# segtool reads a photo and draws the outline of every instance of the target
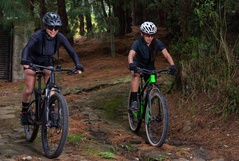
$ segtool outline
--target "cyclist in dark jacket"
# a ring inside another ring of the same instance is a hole
[[[20,114],[21,124],[24,125],[28,124],[27,110],[35,83],[36,78],[36,74],[33,70],[29,69],[29,64],[32,63],[44,66],[49,66],[49,67],[54,65],[53,58],[54,55],[61,45],[66,49],[66,50],[74,62],[78,73],[81,74],[84,70],[75,51],[73,49],[66,37],[61,33],[60,34],[59,29],[62,24],[60,17],[57,13],[49,12],[44,15],[43,19],[44,29],[39,30],[34,33],[31,37],[22,51],[22,55],[21,64],[23,65],[25,77],[25,85],[22,96],[22,110]],[[44,70],[45,74],[44,79],[45,84],[49,78],[50,74],[50,70]]]
[[[144,68],[150,70],[155,70],[155,65],[154,65],[156,56],[160,50],[164,56],[167,60],[171,66],[170,67],[170,73],[173,74],[176,72],[176,67],[172,58],[168,51],[160,40],[154,37],[157,31],[157,28],[154,23],[145,21],[140,27],[142,37],[135,41],[132,46],[128,56],[129,70],[130,70],[132,74],[131,87],[131,95],[132,101],[131,108],[136,110],[137,108],[137,96],[139,81],[139,75],[137,72],[137,67]]]

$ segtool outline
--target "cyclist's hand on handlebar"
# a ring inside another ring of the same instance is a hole
[[[80,74],[85,71],[84,70],[84,69],[82,65],[81,64],[77,64],[75,70],[76,68],[76,72],[79,74]]]
[[[138,71],[137,67],[134,63],[130,63],[128,68],[129,70],[135,72],[133,73],[138,73]]]
[[[175,65],[172,65],[169,69],[169,74],[174,75],[176,73],[177,69]]]
[[[74,74],[82,74],[82,73],[84,70],[84,68],[82,72],[82,70],[78,70],[77,67],[75,68],[71,71],[67,72],[69,75]]]

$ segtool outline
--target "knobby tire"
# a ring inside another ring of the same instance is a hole
[[[69,119],[69,112],[66,100],[63,95],[58,93],[54,93],[50,98],[49,108],[50,107],[54,105],[54,110],[57,115],[57,126],[47,126],[46,120],[45,118],[43,123],[42,128],[42,144],[44,152],[47,158],[56,158],[61,155],[62,152],[66,143],[68,133]]]
[[[130,129],[134,132],[138,132],[140,130],[142,122],[142,119],[140,117],[140,112],[132,111],[130,108],[132,100],[131,97],[131,91],[129,91],[128,102],[128,109],[127,107],[128,113],[128,118]],[[140,96],[138,93],[138,101],[137,99],[138,104],[138,108],[140,111],[140,104],[141,98],[140,100]],[[140,90],[141,89],[137,90],[140,91]]]
[[[38,133],[39,127],[37,116],[38,114],[38,108],[41,108],[39,107],[38,106],[38,98],[41,97],[37,91],[37,90],[38,89],[34,88],[31,98],[30,104],[28,110],[28,120],[29,124],[28,125],[24,125],[24,129],[26,141],[31,142],[33,142],[36,138]]]
[[[168,131],[169,125],[168,106],[165,98],[162,94],[158,89],[152,89],[149,94],[148,97],[149,99],[148,104],[146,108],[145,121],[145,126],[147,138],[147,141],[153,146],[161,147],[164,143],[166,139]]]

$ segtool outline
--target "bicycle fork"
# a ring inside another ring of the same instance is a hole
[[[49,115],[49,113],[50,109],[49,111],[50,106],[49,108],[50,102],[49,104],[50,100],[50,91],[47,87],[45,90],[45,97],[44,101],[45,111],[46,126],[50,126]]]
[[[151,113],[150,108],[148,108],[147,107],[148,104],[148,107],[152,107],[151,106],[151,102],[150,93],[152,89],[150,86],[147,92],[147,95],[145,99],[147,99],[147,101],[145,101],[144,108],[145,123],[146,124],[148,124],[151,117]]]

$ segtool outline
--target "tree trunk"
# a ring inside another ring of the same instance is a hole
[[[110,42],[111,46],[111,53],[112,57],[115,57],[115,34],[113,29],[112,20],[110,20],[110,40],[111,44]]]
[[[132,18],[131,13],[131,9],[127,8],[126,11],[126,16],[125,14],[126,18],[126,33],[131,33],[132,31],[132,27],[131,29],[132,23]]]
[[[162,9],[158,9],[158,18],[159,16],[158,21],[158,26],[161,27],[165,27],[166,23],[165,25],[166,22],[165,17],[166,19],[166,14],[165,13]]]
[[[46,0],[40,0],[40,23],[42,28],[44,28],[44,24],[42,23],[42,19],[46,12],[45,1]]]
[[[81,13],[79,16],[80,24],[80,34],[81,36],[85,35],[84,24],[84,17]]]
[[[90,5],[88,0],[85,0],[85,6],[88,8],[89,12],[87,12],[85,16],[86,18],[86,23],[87,33],[91,35],[93,34],[92,29],[92,25],[93,27],[91,19]]]
[[[125,21],[126,23],[125,17],[125,13],[122,6],[124,5],[124,4],[123,0],[119,0],[118,2],[114,7],[114,11],[115,17],[118,17],[119,23],[119,28],[117,36],[121,36],[125,35],[126,24]]]
[[[68,24],[68,20],[66,12],[65,1],[66,0],[57,0],[58,8],[58,12],[61,18],[62,23],[61,32],[66,36],[69,32],[67,29]]]
[[[32,16],[34,16],[34,0],[30,0],[29,3],[30,13],[31,11]]]
[[[143,21],[143,14],[142,3],[137,0],[133,0],[134,7],[133,8],[134,14],[133,12],[134,18],[134,25],[141,25]]]

